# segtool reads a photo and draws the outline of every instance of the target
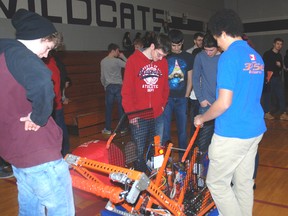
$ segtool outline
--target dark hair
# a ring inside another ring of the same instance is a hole
[[[123,38],[124,39],[130,36],[130,32],[125,32]]]
[[[200,32],[198,32],[194,34],[193,39],[195,40],[199,37],[203,38],[204,36],[204,34]]]
[[[167,54],[170,52],[171,46],[171,42],[168,36],[164,34],[160,33],[162,34],[157,35],[153,41],[153,43],[155,47],[155,49],[162,49],[163,52]]]
[[[242,40],[247,41],[250,39],[248,37],[244,32],[241,37],[242,37]]]
[[[108,45],[108,51],[111,52],[112,50],[116,50],[120,48],[119,47],[117,44],[112,43]]]
[[[140,38],[141,40],[141,32],[137,32],[134,39],[135,40]]]
[[[203,40],[203,47],[211,48],[214,47],[218,47],[217,42],[214,38],[212,34],[209,32],[207,32],[204,37]]]
[[[243,26],[242,22],[240,18],[236,12],[230,9],[222,9],[214,14],[209,20],[208,24],[208,28],[212,34],[212,35],[221,36],[223,30],[227,35],[228,35],[232,37],[242,36],[243,32]]]
[[[197,48],[196,48],[192,51],[192,55],[195,57],[198,53],[202,51],[202,49],[203,48],[199,47]]]
[[[133,45],[139,45],[143,46],[144,44],[142,39],[140,38],[138,38],[134,40]]]
[[[172,29],[174,30],[170,30],[168,34],[168,36],[172,43],[178,44],[182,42],[183,42],[184,38],[183,34],[180,30]]]
[[[283,39],[278,37],[277,39],[276,37],[273,41],[273,43],[277,43],[275,42],[279,41],[283,43],[284,43],[284,40]]]

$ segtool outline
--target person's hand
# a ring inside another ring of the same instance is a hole
[[[279,67],[281,67],[281,62],[280,61],[276,61],[276,65]]]
[[[204,123],[202,119],[202,115],[198,115],[194,117],[194,124],[196,128],[198,126],[203,127]]]
[[[68,88],[70,85],[70,81],[66,81],[65,84],[65,88]]]
[[[121,59],[125,59],[125,55],[121,52],[120,51],[119,56]]]
[[[66,98],[61,102],[66,105],[67,104],[72,101],[68,98]]]
[[[207,107],[208,105],[211,106],[211,105],[208,100],[203,100],[205,101],[200,102],[201,107]]]
[[[139,129],[139,125],[138,121],[139,117],[136,117],[129,120],[130,125],[131,124],[138,127]]]
[[[31,113],[29,113],[26,117],[22,117],[21,116],[20,121],[25,123],[24,129],[26,130],[24,131],[29,131],[27,130],[32,131],[30,130],[34,131],[37,131],[40,127],[40,126],[36,124],[32,121],[30,117]]]

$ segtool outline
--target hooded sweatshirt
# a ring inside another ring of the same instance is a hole
[[[5,160],[18,168],[25,168],[34,166],[62,158],[61,152],[62,142],[62,131],[56,124],[50,115],[52,111],[54,95],[53,90],[53,84],[51,80],[51,72],[38,56],[33,53],[17,40],[3,39],[0,42],[0,85],[2,89],[0,92],[0,149],[0,156]],[[24,122],[20,122],[20,118],[29,115],[27,114],[31,113],[30,119],[36,124],[41,126],[38,131],[25,131],[24,126]]]
[[[137,111],[150,108],[153,108],[154,116],[156,118],[162,114],[165,106],[167,102],[169,93],[168,78],[168,64],[166,59],[164,58],[161,60],[155,62],[149,59],[140,51],[136,50],[128,59],[126,65],[122,89],[122,104],[124,109],[126,113]]]

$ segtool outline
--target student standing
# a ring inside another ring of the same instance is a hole
[[[111,126],[112,122],[112,118],[113,104],[116,99],[117,104],[119,119],[122,117],[123,113],[121,92],[122,86],[122,68],[124,68],[127,60],[123,53],[119,52],[119,46],[112,43],[108,45],[108,55],[102,60],[100,64],[101,68],[101,82],[105,90],[105,127],[102,131],[103,134],[111,134],[112,127]]]
[[[284,93],[284,89],[281,77],[283,68],[283,60],[282,56],[280,52],[284,43],[283,39],[279,38],[275,38],[273,42],[273,47],[264,53],[263,58],[265,65],[265,84],[263,94],[263,108],[265,113],[264,118],[270,120],[274,119],[274,117],[271,113],[271,97],[275,98],[279,104],[280,120],[288,120],[288,116],[286,112],[286,102]],[[270,72],[273,76],[267,76]]]
[[[171,53],[167,57],[169,69],[168,81],[170,90],[169,93],[168,103],[167,104],[164,111],[164,126],[163,143],[165,143],[169,140],[171,140],[171,122],[173,113],[175,114],[176,120],[178,140],[178,147],[185,150],[187,147],[187,112],[188,100],[192,87],[192,77],[193,59],[192,55],[182,50],[184,39],[183,33],[181,31],[173,29],[168,34],[171,41]],[[183,154],[183,151],[179,151],[180,158]]]
[[[144,152],[146,143],[146,139],[138,139],[136,134],[137,128],[142,128],[143,133],[146,135],[148,130],[154,130],[156,135],[163,136],[164,121],[163,120],[163,112],[167,102],[169,92],[168,81],[168,64],[165,57],[168,53],[171,47],[169,37],[160,33],[149,47],[143,50],[136,50],[127,60],[122,90],[122,104],[126,113],[152,108],[154,114],[155,128],[149,128],[145,127],[145,119],[141,118],[136,118],[129,119],[133,138],[137,146],[137,160],[135,164],[135,168],[140,171],[146,171],[147,167],[144,158]]]
[[[190,115],[190,121],[192,122],[190,132],[190,136],[192,137],[196,129],[193,123],[194,121],[194,117],[198,114],[200,105],[196,97],[193,87],[189,97]],[[191,53],[195,59],[196,54],[202,50],[202,49],[204,34],[200,32],[198,32],[194,34],[193,38],[194,46],[186,50],[186,52]]]
[[[193,72],[193,88],[200,105],[199,114],[204,114],[210,107],[216,99],[216,85],[217,73],[218,61],[221,53],[219,52],[217,42],[210,33],[206,33],[204,37],[203,42],[203,50],[197,54],[194,61]],[[201,129],[197,137],[196,143],[199,148],[199,152],[207,152],[214,130],[214,121],[210,121],[209,124],[205,124]]]
[[[253,207],[253,187],[254,183],[253,176],[255,164],[255,156],[257,152],[258,146],[266,129],[263,110],[261,106],[260,101],[263,86],[264,76],[264,63],[260,55],[244,41],[242,40],[243,28],[242,23],[238,15],[232,10],[224,9],[217,12],[210,18],[208,26],[212,34],[217,41],[219,47],[224,51],[219,58],[217,79],[216,100],[209,109],[202,115],[195,116],[195,126],[202,125],[215,118],[215,130],[208,152],[210,160],[206,182],[219,211],[220,215],[229,216],[251,216]],[[232,181],[233,187],[230,186]]]
[[[41,58],[48,56],[49,51],[59,46],[62,42],[62,36],[57,31],[52,23],[48,20],[33,12],[28,11],[24,9],[19,9],[12,18],[12,23],[16,31],[16,39],[0,39],[0,85],[2,88],[0,95],[1,102],[0,107],[1,118],[0,119],[0,153],[1,157],[11,164],[17,181],[19,210],[19,215],[27,215],[32,216],[45,215],[45,211],[50,215],[74,216],[75,212],[72,189],[72,185],[68,165],[61,156],[62,138],[62,132],[51,116],[53,109],[53,101],[54,97],[53,86],[51,79],[51,72],[43,62]]]
[[[202,48],[203,42],[204,34],[200,32],[198,32],[194,34],[193,39],[194,44],[193,47],[190,48],[185,51],[189,53],[192,54],[194,50],[198,48]]]
[[[53,53],[52,55],[51,52],[48,57],[43,59],[44,62],[51,71],[52,73],[52,79],[54,86],[54,95],[55,93],[54,102],[54,108],[52,114],[53,119],[54,119],[57,124],[62,130],[63,138],[62,143],[62,147],[61,152],[63,157],[65,157],[70,151],[70,147],[69,136],[67,127],[65,123],[64,115],[64,111],[62,103],[61,84],[61,73],[57,65],[56,60]]]

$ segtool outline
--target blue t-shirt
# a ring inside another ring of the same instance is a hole
[[[223,114],[216,118],[215,125],[215,133],[221,136],[245,139],[252,138],[260,135],[266,131],[266,128],[264,120],[264,113],[260,101],[263,86],[264,76],[264,64],[261,56],[244,41],[240,40],[232,43],[229,47],[220,57],[218,64],[217,87],[216,96],[218,99],[218,93],[219,89],[225,89],[233,92],[232,104]]]
[[[181,97],[185,97],[187,84],[188,71],[192,70],[193,68],[193,58],[192,54],[182,51],[181,53],[177,54],[173,53],[168,56],[167,58],[169,70],[168,77],[170,92],[169,96],[177,98]]]

